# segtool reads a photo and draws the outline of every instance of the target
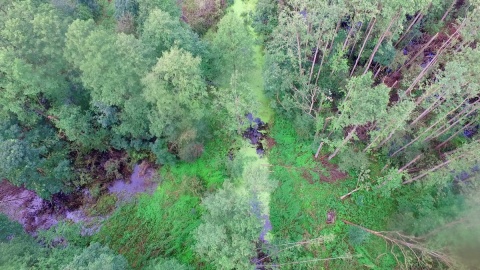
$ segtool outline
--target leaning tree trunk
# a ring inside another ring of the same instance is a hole
[[[393,18],[391,20],[387,28],[382,34],[382,35],[374,48],[372,54],[371,54],[364,72],[363,74],[365,75],[368,71],[375,55],[384,39],[389,32],[391,27],[396,20],[400,13],[401,12],[397,12]]]
[[[359,52],[354,65],[350,73],[350,77],[352,76],[356,68],[363,51],[368,40],[376,22],[376,18],[373,18],[369,24],[369,29],[364,41]]]
[[[414,25],[423,18],[423,14],[422,12],[418,12],[418,14],[416,16],[409,25],[407,29],[405,30],[403,34],[398,40],[394,46],[395,47],[397,47],[400,42],[406,37],[410,30],[413,26]]]
[[[440,252],[429,249],[419,244],[419,242],[415,240],[415,237],[406,236],[398,232],[375,231],[353,223],[346,220],[341,220],[346,224],[359,228],[362,230],[381,238],[385,241],[390,244],[398,247],[405,256],[407,250],[412,252],[417,259],[420,260],[420,255],[427,255],[431,257],[431,258],[435,258],[441,261],[450,267],[452,263],[450,258],[446,255]],[[395,238],[395,234],[399,239]]]
[[[436,171],[436,170],[441,168],[449,164],[453,160],[448,160],[444,162],[443,162],[440,164],[419,175],[409,180],[403,182],[402,184],[408,184],[418,180],[426,176],[432,172]]]
[[[424,76],[433,64],[435,64],[438,59],[438,58],[452,41],[454,37],[456,37],[460,30],[462,29],[466,22],[465,18],[462,23],[456,30],[449,38],[441,47],[433,58],[428,64],[420,73],[414,81],[406,91],[405,90],[406,95],[409,95],[410,93],[416,85]]]
[[[416,124],[414,123],[416,123],[424,117],[429,113],[436,108],[441,105],[441,98],[443,98],[443,96],[440,97],[426,109],[414,120],[409,124],[412,126]]]
[[[352,138],[355,133],[358,126],[355,126],[349,133],[346,138],[342,141],[341,145],[328,157],[328,160],[330,160],[335,157],[344,145]]]
[[[344,51],[347,46],[349,39],[354,28],[354,26],[352,25],[350,28],[349,33],[348,31],[347,36],[344,42],[342,47],[342,51]],[[352,24],[353,24],[353,20],[352,19]]]
[[[320,65],[317,72],[315,83],[315,85],[318,85],[318,82],[323,65],[324,64],[325,54],[328,48],[328,43],[329,43],[327,40],[326,45],[323,52],[322,53],[322,57],[320,63]]]
[[[423,156],[423,153],[422,153],[418,155],[405,165],[397,171],[402,172],[407,168],[413,164],[419,159]]]
[[[443,22],[451,11],[455,5],[457,1],[456,0],[452,0],[452,3],[451,4],[442,17],[440,21]]]
[[[424,140],[426,141],[430,140],[434,138],[437,138],[444,133],[449,130],[457,124],[467,116],[473,112],[477,110],[478,106],[478,100],[477,100],[469,111],[465,113],[464,110],[456,115],[449,121],[447,122],[447,126],[448,127],[444,128],[445,125],[436,130],[428,137]],[[457,117],[459,118],[452,123],[453,124],[448,125],[449,122]]]
[[[309,78],[308,83],[310,83],[312,78],[315,65],[317,58],[318,52],[319,54],[319,49],[321,38],[322,37],[319,37],[317,43],[315,51],[314,59],[313,59],[309,75]]]
[[[300,75],[303,75],[302,61],[301,46],[299,33],[296,34],[297,45],[297,49],[299,70]]]
[[[440,149],[456,136],[461,132],[465,130],[467,128],[473,124],[471,123],[466,124],[468,125],[463,126],[463,127],[453,134],[443,142],[439,144],[439,145],[434,148],[437,150],[439,150]]]
[[[401,70],[402,68],[407,67],[421,54],[422,54],[427,47],[438,37],[438,33],[437,33],[432,37],[431,37],[429,41],[411,58],[407,63],[403,65],[398,69],[395,71],[397,72]]]
[[[355,189],[351,191],[346,194],[342,195],[340,198],[340,200],[343,200],[348,197],[352,194],[360,190],[362,188],[359,187],[355,188]]]

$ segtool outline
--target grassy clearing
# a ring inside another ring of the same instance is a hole
[[[202,269],[209,269],[209,266],[197,258],[193,250],[194,241],[192,232],[198,227],[203,210],[200,205],[201,199],[206,192],[211,192],[221,186],[226,176],[226,164],[228,149],[228,144],[220,140],[206,145],[204,155],[193,163],[180,163],[173,166],[164,166],[159,172],[161,183],[153,195],[143,195],[134,202],[121,207],[107,220],[99,233],[95,236],[96,240],[106,245],[125,256],[130,265],[136,269],[141,269],[147,265],[154,259],[160,257],[173,257],[185,264],[202,265]]]
[[[395,260],[390,254],[383,241],[344,224],[342,219],[376,230],[380,230],[385,227],[388,220],[395,207],[393,200],[376,196],[366,191],[360,191],[343,201],[339,197],[355,187],[358,176],[352,173],[348,179],[331,183],[321,182],[318,177],[310,177],[322,172],[321,163],[313,161],[310,144],[299,140],[292,125],[284,120],[278,118],[271,132],[277,144],[272,150],[269,156],[273,171],[272,177],[280,182],[280,185],[272,195],[270,206],[271,219],[276,239],[291,242],[304,241],[330,235],[334,235],[334,240],[322,245],[305,245],[293,252],[285,253],[285,257],[279,256],[283,262],[294,262],[308,259],[334,257],[349,254],[358,256],[351,260],[336,260],[329,263],[330,269],[356,269],[368,266],[380,269],[388,269],[395,266]],[[319,269],[324,262],[296,265],[296,269]],[[332,224],[326,224],[328,210],[336,212],[336,222]],[[310,181],[304,175],[309,175]]]
[[[152,259],[171,256],[186,264],[193,264],[198,261],[194,254],[193,247],[194,242],[192,233],[199,224],[202,210],[199,204],[201,200],[196,191],[195,179],[184,178],[179,181],[166,180],[152,196],[146,195],[140,197],[135,203],[131,203],[121,207],[114,214],[104,225],[99,233],[95,236],[96,240],[108,246],[124,256],[132,267],[136,269],[143,269]]]
[[[256,99],[260,103],[259,110],[259,117],[264,121],[269,123],[273,121],[274,113],[273,109],[270,105],[270,100],[266,96],[264,92],[264,88],[263,71],[264,67],[265,59],[262,47],[259,45],[254,45],[254,57],[255,65],[249,72],[247,81],[255,95]],[[244,1],[240,0],[236,0],[230,8],[234,13],[241,17],[243,13],[247,13],[254,10],[256,4],[256,0],[248,0]],[[250,32],[253,37],[257,40],[257,36],[256,34],[251,26],[249,26]]]

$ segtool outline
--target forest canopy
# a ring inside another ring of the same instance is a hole
[[[30,0],[0,1],[0,269],[14,269],[480,269],[479,185],[480,173],[480,65],[480,2],[476,0],[430,0],[402,1],[356,0]],[[129,201],[111,191],[113,183],[122,179],[132,185],[136,170],[140,179],[148,178],[153,188],[151,194],[138,194]],[[51,221],[40,223],[40,216],[49,216]]]

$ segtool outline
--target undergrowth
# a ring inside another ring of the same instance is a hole
[[[343,256],[348,253],[354,256],[351,260],[333,260],[324,263],[331,269],[356,269],[364,267],[380,269],[391,269],[395,267],[396,261],[383,241],[375,237],[356,230],[342,222],[343,219],[374,230],[380,230],[385,227],[387,221],[395,208],[394,200],[380,197],[366,191],[359,191],[343,201],[339,198],[356,187],[357,176],[355,171],[350,171],[347,179],[331,183],[323,182],[319,180],[311,182],[304,178],[306,170],[313,174],[325,171],[320,162],[314,160],[309,142],[303,141],[297,136],[291,123],[278,118],[271,130],[271,135],[275,140],[277,144],[270,152],[269,159],[272,166],[272,177],[281,183],[272,195],[270,206],[274,237],[279,241],[294,242],[307,241],[312,239],[334,235],[334,240],[326,241],[324,245],[302,245],[294,251],[285,252],[278,255],[279,262],[287,262],[284,268],[299,269],[320,269],[324,262],[320,261],[312,263],[291,263],[318,258],[325,258]],[[371,162],[371,177],[377,176],[380,172],[382,164],[377,162]],[[337,221],[333,224],[326,224],[328,211],[335,211]]]
[[[200,205],[201,199],[206,192],[211,192],[221,186],[226,176],[226,164],[228,149],[225,142],[220,144],[218,140],[206,146],[204,155],[194,162],[190,163],[181,162],[173,166],[163,166],[159,172],[161,183],[153,195],[144,195],[138,198],[133,202],[122,206],[105,222],[101,230],[95,237],[97,241],[103,243],[124,256],[134,269],[140,269],[151,264],[151,262],[159,258],[173,257],[183,264],[201,266],[202,269],[210,269],[209,265],[196,256],[193,250],[194,240],[192,232],[200,225],[203,210]]]

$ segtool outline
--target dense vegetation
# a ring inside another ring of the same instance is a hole
[[[21,226],[0,214],[0,269],[454,269],[480,269],[480,212],[479,207],[480,151],[480,84],[480,3],[476,0],[418,0],[414,1],[346,0],[182,0],[0,0],[0,179],[33,191],[47,201],[61,194],[78,194],[87,190],[95,196],[91,211],[108,216],[97,231],[85,233],[80,223],[61,222],[48,230],[26,234]],[[145,194],[121,205],[107,190],[110,180],[128,176],[128,168],[141,161],[155,164],[160,184],[153,195]]]

